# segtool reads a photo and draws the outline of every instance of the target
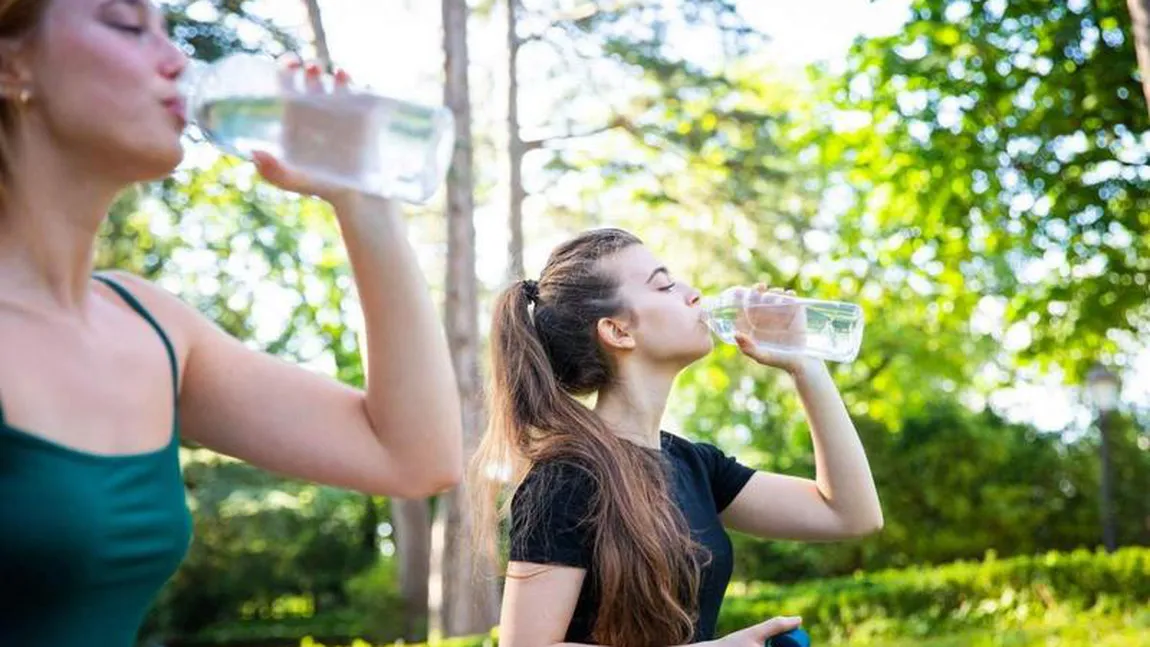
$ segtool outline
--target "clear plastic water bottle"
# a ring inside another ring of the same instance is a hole
[[[420,204],[429,200],[441,184],[449,165],[455,138],[451,111],[441,106],[425,106],[375,94],[352,87],[326,92],[307,92],[303,74],[286,72],[278,62],[266,57],[249,54],[234,54],[211,64],[192,64],[182,81],[190,120],[220,149],[249,159],[254,151],[263,150],[325,182],[367,193]]]
[[[854,304],[803,298],[779,293],[761,291],[752,287],[736,286],[703,300],[707,323],[712,331],[726,343],[734,344],[736,333],[741,332],[749,336],[760,349],[798,353],[829,361],[850,362],[856,358],[860,348],[864,324],[862,309]]]

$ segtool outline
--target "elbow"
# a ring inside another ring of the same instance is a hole
[[[419,499],[434,496],[457,487],[463,480],[463,466],[457,462],[453,462],[432,466],[427,466],[417,473],[409,475],[402,479],[397,491],[388,492],[390,496],[408,499]]]
[[[464,470],[461,462],[454,462],[450,465],[445,465],[432,481],[429,486],[434,490],[432,494],[437,494],[454,488],[458,486],[462,483],[464,475]]]
[[[861,538],[876,534],[882,530],[884,526],[884,518],[881,510],[877,510],[874,514],[863,519],[857,521],[848,529],[852,536],[856,538]]]

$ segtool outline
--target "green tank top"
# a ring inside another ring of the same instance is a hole
[[[181,563],[191,539],[191,521],[178,459],[178,423],[174,423],[169,444],[159,450],[129,455],[99,455],[72,449],[6,424],[0,408],[0,586],[4,591],[0,608],[0,646],[131,647],[156,594]],[[130,293],[114,282],[98,277],[112,288],[158,332],[168,354],[174,386],[178,377],[177,359],[171,343],[157,322]],[[60,406],[68,406],[67,393],[60,393]]]

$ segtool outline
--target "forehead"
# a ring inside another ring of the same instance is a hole
[[[616,275],[622,283],[646,283],[651,274],[664,264],[644,245],[631,245],[608,258],[604,262],[605,267]]]
[[[103,8],[122,7],[128,9],[137,9],[158,14],[160,9],[150,0],[52,0],[48,8],[49,13],[62,17],[86,17]]]

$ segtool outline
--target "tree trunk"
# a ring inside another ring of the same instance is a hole
[[[447,254],[445,324],[462,403],[465,457],[469,458],[476,445],[482,424],[482,409],[478,360],[479,341],[473,187],[472,148],[468,74],[469,66],[466,36],[468,11],[466,0],[442,0],[446,81],[445,102],[454,114],[456,142],[446,188],[448,245]],[[444,518],[442,578],[442,630],[446,636],[471,635],[488,632],[497,621],[495,598],[490,559],[480,559],[470,545],[470,518],[466,504],[466,493],[463,484],[440,499],[439,512]]]
[[[402,636],[406,642],[426,642],[429,613],[429,591],[431,544],[431,517],[429,501],[425,499],[408,500],[393,498],[391,502],[392,518],[395,530],[396,557],[398,561],[399,588],[403,603],[403,617]]]
[[[517,59],[521,43],[517,30],[518,8],[519,0],[507,0],[508,71],[509,75],[508,94],[508,146],[510,166],[509,241],[508,275],[509,280],[517,280],[525,277],[523,253],[524,242],[523,235],[523,203],[526,196],[522,181],[522,165],[526,150],[521,136],[518,106],[519,89],[518,84]]]
[[[1127,0],[1129,11],[1132,21],[1132,30],[1134,38],[1134,43],[1145,96],[1149,110],[1150,108],[1150,0]]]
[[[326,33],[323,26],[318,0],[304,0],[307,11],[309,21],[313,35],[313,43],[315,47],[318,60],[323,69],[329,72],[333,71],[333,66],[327,42]]]

